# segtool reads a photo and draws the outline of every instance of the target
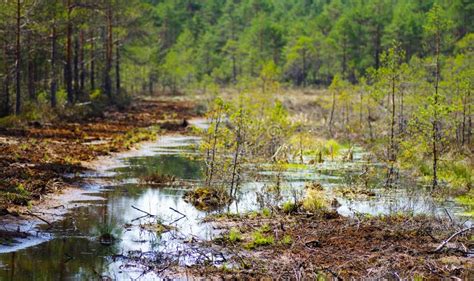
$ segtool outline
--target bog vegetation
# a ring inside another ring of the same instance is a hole
[[[282,138],[275,138],[269,130],[275,129],[277,134],[288,134],[284,108],[272,95],[285,96],[285,90],[292,86],[325,87],[329,90],[318,94],[326,130],[330,137],[361,140],[374,149],[388,165],[387,185],[392,185],[398,176],[399,168],[416,168],[420,176],[429,177],[433,188],[447,182],[457,185],[470,186],[472,179],[471,151],[472,147],[473,29],[474,5],[468,1],[342,1],[282,1],[259,0],[231,1],[108,1],[94,2],[69,0],[65,1],[6,1],[2,4],[0,32],[2,49],[0,111],[3,124],[11,124],[15,114],[34,120],[42,118],[46,112],[60,114],[65,108],[77,108],[77,104],[100,111],[104,104],[126,104],[130,95],[142,92],[176,93],[186,91],[213,93],[225,86],[239,89],[232,102],[216,101],[210,113],[213,122],[206,148],[209,167],[206,177],[208,186],[216,180],[216,173],[226,173],[231,191],[238,185],[240,164],[260,154],[273,155],[284,142]],[[234,156],[217,160],[215,151],[224,146]],[[230,138],[224,137],[229,143],[221,143],[222,135],[232,134]],[[231,131],[223,125],[224,121],[232,123]]]
[[[324,162],[352,162],[358,148],[367,151],[371,161],[382,165],[384,192],[399,187],[404,179],[414,179],[416,187],[424,187],[441,200],[455,195],[457,203],[470,207],[469,217],[473,215],[473,178],[474,2],[466,0],[299,0],[60,0],[8,0],[0,2],[0,136],[0,144],[0,212],[7,214],[9,205],[31,206],[31,201],[67,182],[64,172],[82,172],[81,162],[129,148],[166,130],[185,133],[189,118],[205,113],[210,127],[200,132],[200,158],[204,163],[203,179],[183,199],[203,211],[220,210],[238,200],[242,186],[248,182],[265,185],[254,194],[258,210],[245,214],[219,214],[222,220],[237,218],[220,239],[223,244],[256,252],[270,250],[265,261],[278,270],[298,276],[298,271],[314,272],[313,265],[325,264],[310,249],[324,246],[326,263],[331,265],[348,257],[339,249],[348,248],[359,264],[357,274],[370,272],[366,266],[382,268],[379,264],[395,264],[408,273],[421,272],[438,277],[463,274],[465,267],[451,267],[439,274],[425,256],[435,257],[452,238],[472,230],[471,226],[455,233],[433,252],[432,241],[447,235],[447,227],[424,216],[407,218],[398,214],[374,219],[354,212],[357,225],[349,218],[342,218],[335,210],[340,204],[334,196],[332,202],[319,182],[311,182],[297,192],[285,185],[284,173],[290,169],[317,168]],[[374,177],[368,169],[357,177],[357,183],[330,190],[343,197],[375,197],[375,192],[365,189]],[[180,180],[166,174],[157,173],[143,175],[138,182],[143,186],[166,187]],[[115,225],[106,224],[96,230],[102,244],[115,244],[119,232]],[[456,255],[468,256],[473,239],[464,237]],[[171,229],[157,221],[143,228],[160,234]],[[275,249],[288,254],[289,265],[274,259]],[[366,258],[374,252],[383,263],[376,264]],[[233,252],[245,270],[251,265]],[[303,258],[297,269],[293,249]],[[381,252],[387,240],[395,246]],[[34,168],[48,176],[44,182]],[[174,98],[185,94],[192,101]],[[173,97],[161,100],[143,96]],[[314,237],[319,238],[303,242],[302,237]],[[329,268],[321,269],[341,278]],[[456,224],[446,209],[452,227]],[[157,217],[134,207],[149,217]]]

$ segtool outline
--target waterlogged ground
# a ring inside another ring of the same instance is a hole
[[[97,172],[85,174],[90,184],[84,187],[86,191],[73,209],[62,219],[49,226],[45,225],[38,230],[38,238],[29,237],[32,246],[24,247],[0,246],[0,280],[81,280],[107,277],[117,279],[165,277],[172,261],[184,266],[193,264],[205,255],[207,260],[219,264],[225,257],[195,249],[190,242],[211,239],[219,234],[210,225],[200,222],[208,213],[198,210],[183,200],[183,194],[192,187],[199,185],[203,167],[194,148],[199,141],[197,137],[181,136],[165,136],[155,143],[146,145],[129,155],[102,165]],[[238,200],[221,212],[241,212],[260,209],[266,200],[284,202],[303,195],[305,183],[317,181],[322,184],[330,196],[336,197],[341,205],[336,209],[340,214],[348,216],[363,214],[387,214],[397,212],[425,213],[444,217],[448,212],[454,219],[463,220],[462,214],[465,210],[451,201],[440,202],[433,199],[429,193],[418,187],[389,190],[382,188],[382,173],[377,166],[366,161],[366,154],[356,150],[353,162],[328,161],[312,166],[295,165],[280,173],[270,169],[262,173],[260,182],[243,183]],[[351,185],[367,185],[373,188],[374,196],[344,196],[341,188]],[[144,183],[139,180],[154,174],[161,174],[175,177],[175,183],[170,186],[158,186]],[[281,192],[277,196],[267,191],[276,177],[282,177]],[[105,241],[98,238],[105,233],[111,233],[120,238],[110,245],[103,245]],[[154,260],[154,269],[136,261],[142,260]]]

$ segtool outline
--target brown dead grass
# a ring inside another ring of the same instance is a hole
[[[212,242],[212,246],[220,245],[223,252],[231,253],[232,261],[236,266],[230,269],[210,267],[203,271],[202,276],[236,277],[241,278],[304,279],[315,279],[319,276],[332,279],[409,279],[419,277],[430,279],[442,279],[457,277],[467,280],[474,277],[474,260],[455,248],[462,243],[467,247],[474,247],[468,235],[457,238],[450,248],[438,253],[432,253],[438,244],[455,231],[443,223],[427,217],[411,217],[393,216],[362,219],[358,220],[335,216],[315,216],[301,214],[292,216],[279,215],[269,218],[250,216],[229,217],[217,219],[214,223],[215,227],[224,229],[224,236]],[[255,231],[261,231],[262,226],[267,229],[266,235],[272,235],[275,241],[272,245],[259,247],[250,250],[244,248]],[[239,242],[230,242],[227,232],[232,228],[241,230],[243,240]],[[290,244],[287,237],[291,237]]]

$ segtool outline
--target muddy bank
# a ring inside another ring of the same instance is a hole
[[[282,214],[265,214],[227,215],[209,218],[215,228],[223,230],[224,235],[209,242],[202,243],[203,247],[221,247],[222,252],[232,254],[222,266],[209,266],[204,270],[200,267],[195,267],[192,273],[203,276],[251,278],[302,279],[315,279],[319,276],[339,280],[351,278],[400,279],[412,279],[416,277],[432,279],[459,277],[467,281],[474,277],[474,261],[471,255],[473,247],[472,229],[463,235],[456,236],[439,251],[435,250],[441,243],[459,229],[450,223],[423,216],[410,217],[399,215],[376,217],[348,218],[340,216],[336,213],[326,212],[321,215],[303,214],[286,215]]]
[[[159,135],[175,132],[186,132],[187,120],[197,116],[194,102],[164,98],[152,100],[137,99],[126,109],[108,108],[98,117],[92,117],[81,120],[59,118],[45,122],[40,121],[17,124],[12,127],[0,128],[0,219],[5,227],[12,222],[22,221],[23,228],[27,228],[28,221],[35,225],[38,221],[45,223],[61,212],[67,199],[64,190],[74,190],[79,193],[78,187],[85,182],[78,175],[95,166],[93,160],[107,161],[107,156],[117,152],[129,150],[136,144],[154,140]],[[9,243],[16,237],[21,238],[25,233],[21,231],[8,231],[0,235],[1,242]],[[52,215],[44,214],[43,209],[54,209]],[[54,194],[54,197],[44,198],[46,194]]]

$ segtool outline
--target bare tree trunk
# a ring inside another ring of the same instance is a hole
[[[21,0],[17,0],[17,6],[16,25],[17,23],[16,30],[16,60],[15,64],[16,86],[16,99],[15,114],[18,115],[21,113],[21,39],[20,41],[21,33]]]
[[[90,83],[91,91],[94,91],[95,89],[95,50],[94,33],[92,29],[91,28],[90,37]]]
[[[403,88],[400,93],[400,100],[399,125],[399,134],[401,135],[404,133],[405,129],[404,104],[404,93]]]
[[[79,52],[79,69],[80,67],[79,74],[79,91],[82,97],[84,94],[85,83],[86,73],[85,67],[84,42],[85,42],[84,35],[84,31],[82,30],[80,31]]]
[[[107,31],[106,42],[106,58],[104,76],[104,90],[110,101],[112,101],[112,83],[111,79],[110,74],[112,68],[113,38],[112,30],[113,26],[112,21],[112,9],[109,1],[107,5],[106,18]]]
[[[33,101],[36,99],[35,92],[35,70],[34,59],[32,56],[32,50],[28,50],[27,55],[27,79],[28,83],[27,84],[28,94],[29,100]],[[29,34],[27,37],[27,45],[31,47],[31,39]]]
[[[66,85],[66,90],[67,94],[68,104],[71,105],[74,103],[74,99],[72,69],[72,26],[71,15],[73,8],[71,0],[67,0],[67,22],[66,49],[66,60],[64,73],[64,77]]]
[[[5,98],[4,101],[2,113],[2,116],[6,116],[10,114],[10,71],[8,61],[8,48],[7,41],[5,41],[4,44],[3,52],[4,76],[4,88],[3,90]]]
[[[51,77],[50,92],[50,96],[51,108],[55,108],[57,104],[56,94],[57,90],[56,65],[56,23],[55,19],[53,19],[53,23],[51,29]]]
[[[336,93],[333,89],[332,98],[332,104],[331,109],[330,116],[328,124],[328,128],[331,136],[333,136],[333,121],[335,109],[336,103]]]
[[[389,150],[388,154],[389,162],[390,167],[388,172],[386,185],[391,186],[393,182],[394,171],[394,167],[396,159],[395,136],[395,128],[396,120],[395,122],[396,112],[396,105],[395,101],[396,85],[395,87],[396,81],[395,74],[391,74],[393,75],[391,81],[391,107],[392,105],[391,111],[390,134],[390,139]]]
[[[243,115],[242,117],[243,111],[242,107],[241,106],[240,111],[239,122],[236,134],[236,146],[233,159],[232,173],[231,182],[231,188],[230,195],[232,196],[234,195],[234,191],[236,191],[238,186],[237,180],[238,176],[239,158],[240,153],[241,145],[243,142],[242,135]]]
[[[432,126],[432,147],[433,165],[432,170],[433,168],[433,175],[432,188],[435,189],[438,185],[438,178],[437,174],[438,166],[438,145],[439,131],[438,108],[437,110],[438,103],[440,72],[440,44],[441,36],[440,31],[438,26],[436,37],[436,60],[435,81],[434,108]]]
[[[79,101],[81,93],[80,94],[79,75],[79,41],[76,34],[76,36],[74,36],[74,41],[73,45],[74,49],[73,56],[73,75],[74,91],[75,101]]]
[[[120,68],[120,49],[119,51],[120,46],[119,42],[117,42],[116,47],[116,62],[115,66],[116,82],[116,93],[118,97],[121,93],[121,87]]]

